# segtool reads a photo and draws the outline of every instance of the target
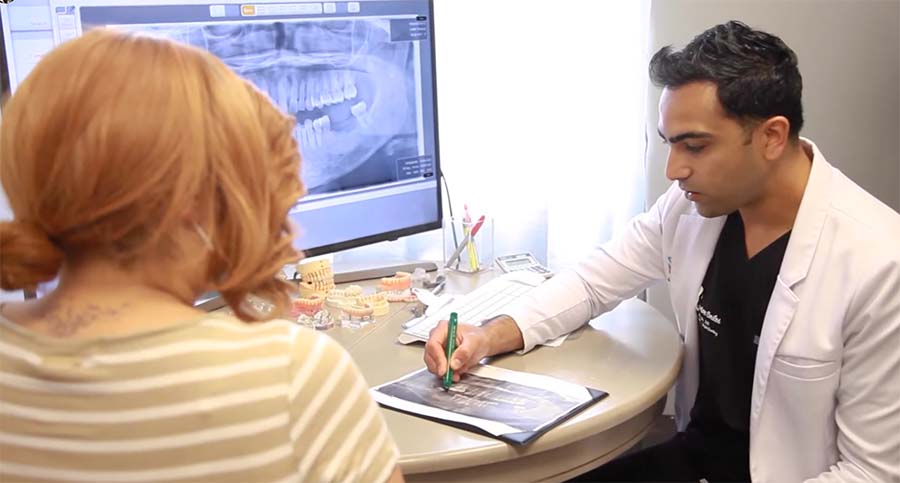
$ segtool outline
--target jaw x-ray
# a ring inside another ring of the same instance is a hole
[[[302,155],[302,178],[310,194],[328,193],[380,184],[397,180],[397,160],[418,155],[418,129],[416,123],[414,56],[413,42],[392,42],[389,20],[360,19],[289,22],[143,27],[139,30],[189,43],[211,51],[238,73],[266,92],[281,109],[295,116],[297,124],[294,130]]]

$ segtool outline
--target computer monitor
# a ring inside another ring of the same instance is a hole
[[[294,245],[310,257],[439,228],[442,216],[438,146],[432,0],[367,0],[328,2],[152,0],[8,0],[0,9],[2,24],[3,77],[8,89],[14,91],[43,55],[57,45],[97,26],[115,27],[178,40],[207,49],[270,96],[275,103],[298,120],[294,132],[303,159],[301,175],[308,192],[291,210],[289,216],[300,228]]]

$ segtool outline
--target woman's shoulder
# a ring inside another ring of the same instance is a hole
[[[210,313],[198,319],[193,323],[184,328],[215,333],[228,333],[237,334],[243,337],[262,336],[270,336],[278,334],[293,336],[297,336],[301,327],[295,323],[284,319],[273,319],[265,321],[245,321],[227,313]],[[308,332],[315,332],[310,330],[303,330],[304,334]]]
[[[343,355],[345,351],[339,344],[326,334],[284,319],[276,319],[260,322],[245,322],[233,316],[216,314],[200,322],[197,326],[198,330],[210,331],[219,331],[246,339],[255,337],[270,339],[275,338],[283,340],[289,344],[291,351],[298,357],[306,359],[321,357],[335,357]]]

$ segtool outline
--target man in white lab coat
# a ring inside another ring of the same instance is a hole
[[[536,345],[573,330],[658,280],[667,283],[686,355],[676,388],[677,436],[669,442],[626,456],[582,477],[587,481],[799,481],[900,481],[900,215],[864,191],[829,164],[814,143],[802,137],[801,79],[795,54],[778,38],[735,21],[706,30],[679,52],[667,47],[656,53],[650,63],[651,79],[661,87],[659,135],[670,145],[666,173],[675,183],[647,212],[635,218],[621,236],[600,247],[574,268],[562,272],[482,327],[460,324],[457,349],[451,362],[456,379],[486,356],[516,350],[529,351]],[[443,348],[447,330],[443,323],[434,330],[425,351],[426,366],[440,377],[447,369]]]

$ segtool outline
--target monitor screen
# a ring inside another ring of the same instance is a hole
[[[142,0],[14,0],[0,6],[2,16],[3,82],[13,92],[47,50],[94,27],[115,27],[173,39],[205,48],[269,95],[275,103],[298,120],[294,131],[303,159],[301,175],[308,192],[291,210],[289,216],[299,227],[295,246],[313,256],[438,228],[441,218],[433,30],[433,6],[431,0],[368,0],[331,2]]]

